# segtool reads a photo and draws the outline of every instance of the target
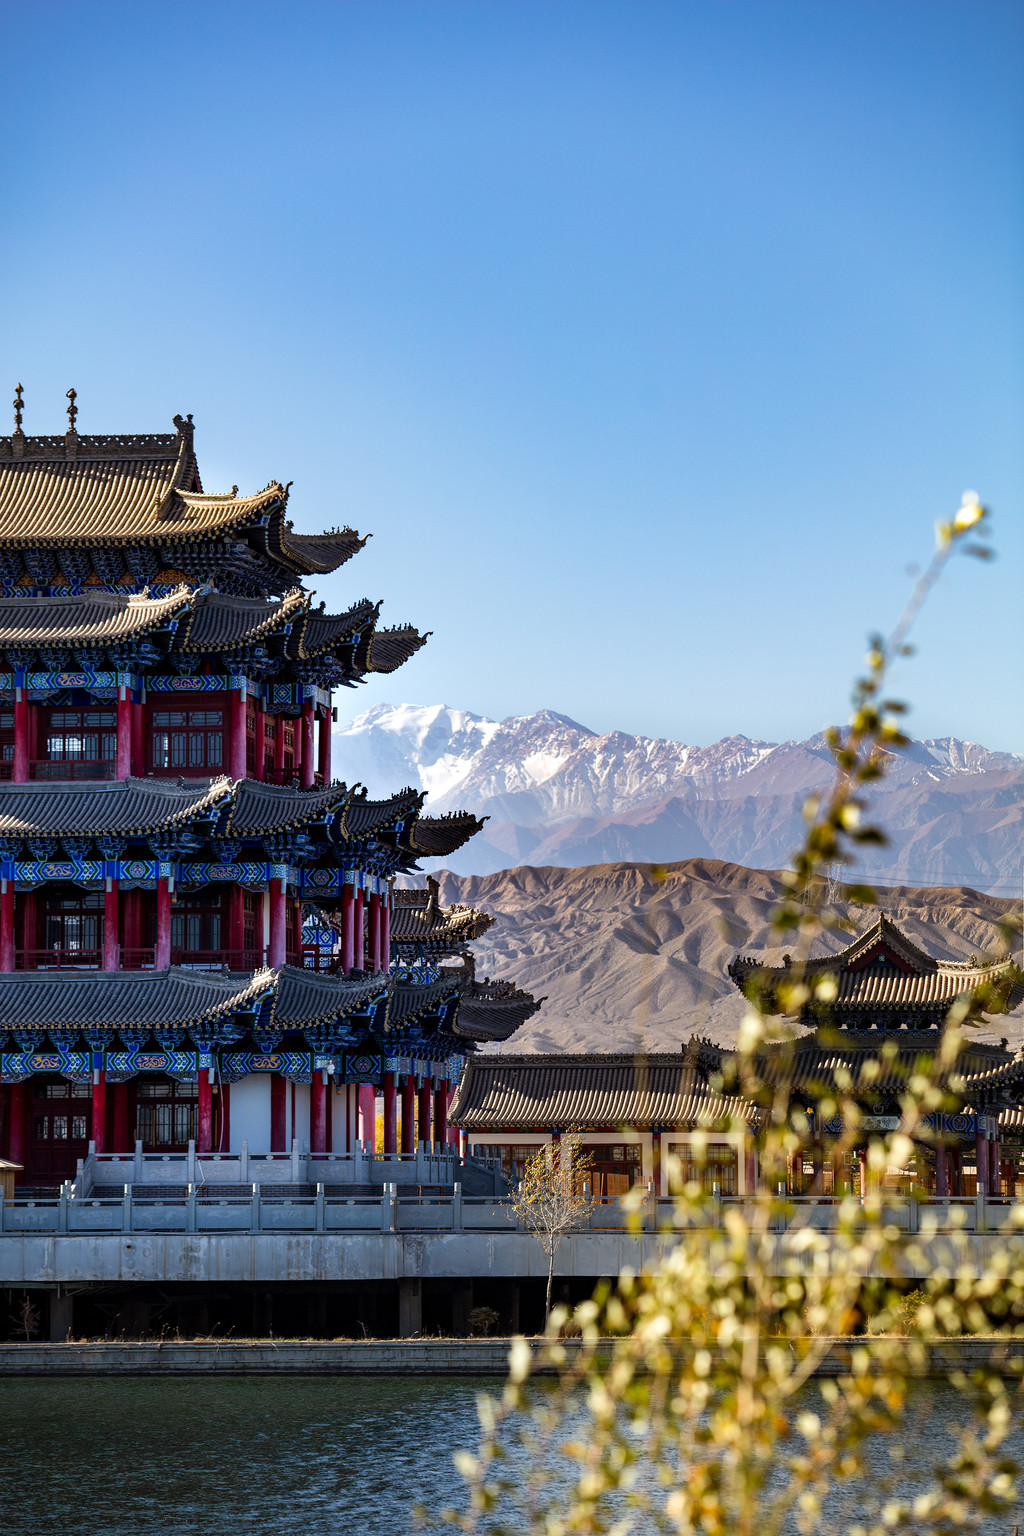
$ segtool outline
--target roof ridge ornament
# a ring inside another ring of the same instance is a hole
[[[78,408],[76,404],[77,392],[74,388],[70,388],[66,393],[66,397],[70,403],[67,408],[67,412],[69,423],[69,431],[76,434],[76,420],[78,412]]]
[[[15,421],[15,427],[12,437],[12,455],[16,458],[23,458],[25,453],[26,439],[22,426],[23,404],[23,385],[19,382],[15,388],[15,398],[13,402]]]

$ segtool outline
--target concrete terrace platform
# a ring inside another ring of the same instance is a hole
[[[510,1337],[470,1339],[420,1338],[393,1340],[281,1341],[105,1342],[0,1344],[0,1377],[274,1375],[507,1376]],[[953,1372],[990,1368],[1009,1378],[1019,1379],[1024,1369],[1024,1339],[977,1338],[942,1340],[929,1345],[925,1377],[947,1380]],[[848,1369],[851,1350],[885,1347],[886,1342],[863,1338],[833,1339],[816,1376],[838,1376]],[[538,1374],[553,1374],[551,1367],[539,1359],[543,1341],[530,1339]],[[569,1339],[565,1346],[570,1353],[576,1345]]]
[[[406,1281],[438,1279],[541,1279],[548,1268],[539,1242],[527,1231],[502,1231],[340,1232],[157,1232],[5,1233],[0,1239],[0,1286],[16,1287],[93,1284],[243,1283],[250,1284]],[[895,1240],[892,1273],[907,1280],[945,1275],[980,1278],[1008,1247],[1024,1262],[1024,1239],[1015,1225],[1013,1232],[919,1231]],[[632,1232],[622,1230],[581,1232],[560,1240],[554,1271],[563,1278],[593,1278],[655,1267],[682,1237],[676,1232]],[[838,1261],[848,1272],[858,1252],[826,1232],[819,1233],[820,1249],[807,1249],[803,1225],[796,1223],[764,1240],[772,1243],[774,1273],[829,1273],[833,1242],[837,1243]],[[711,1234],[696,1230],[687,1240],[708,1242]],[[874,1273],[866,1253],[863,1274]]]

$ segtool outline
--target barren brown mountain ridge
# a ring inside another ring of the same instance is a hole
[[[490,912],[495,924],[475,946],[478,975],[502,975],[547,1000],[540,1014],[504,1048],[531,1052],[674,1050],[695,1031],[724,1044],[733,1043],[744,1003],[727,976],[727,965],[737,952],[763,954],[778,965],[787,947],[769,938],[768,917],[781,892],[779,873],[696,857],[664,866],[664,879],[656,879],[649,864],[609,863],[576,868],[523,866],[483,876],[438,875],[443,903],[461,902]],[[881,908],[913,939],[938,958],[965,960],[988,951],[997,941],[996,923],[1015,903],[964,887],[899,887],[879,890]],[[1012,1049],[1024,1044],[1024,1015],[1019,1011],[984,1031],[989,1038],[1008,1037]],[[836,910],[860,930],[873,920],[873,912],[840,904]],[[849,940],[837,935],[822,941],[820,952],[839,948]]]

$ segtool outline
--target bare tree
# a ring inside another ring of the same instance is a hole
[[[560,1140],[542,1148],[526,1163],[522,1179],[511,1201],[511,1210],[518,1222],[537,1238],[548,1260],[545,1312],[545,1327],[551,1314],[554,1260],[558,1244],[562,1236],[581,1229],[587,1223],[594,1204],[590,1183],[592,1156],[583,1153],[578,1131],[570,1131]]]

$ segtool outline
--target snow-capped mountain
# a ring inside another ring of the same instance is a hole
[[[822,736],[776,744],[733,735],[704,747],[613,731],[602,736],[552,710],[496,721],[447,706],[381,705],[370,708],[334,733],[335,773],[381,796],[407,784],[424,789],[432,812],[466,809],[491,818],[485,831],[449,862],[462,873],[483,873],[521,863],[572,865],[618,860],[665,861],[707,855],[761,867],[780,867],[800,836],[800,807],[807,792],[828,783],[833,766]],[[895,758],[879,789],[885,803],[878,808],[893,834],[893,845],[871,861],[875,877],[933,884],[974,883],[988,889],[1019,866],[1019,815],[1024,758],[949,737],[916,743]]]

